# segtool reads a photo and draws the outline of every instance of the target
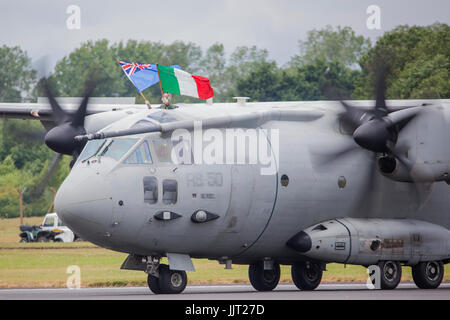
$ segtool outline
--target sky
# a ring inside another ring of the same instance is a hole
[[[356,33],[374,41],[385,32],[399,25],[428,25],[435,22],[450,23],[450,0],[444,0],[290,0],[192,0],[188,1],[176,0],[130,0],[124,1],[108,0],[0,0],[0,45],[19,46],[27,52],[33,61],[33,65],[45,64],[51,69],[56,62],[88,40],[107,39],[112,42],[125,41],[129,39],[163,42],[169,44],[176,40],[195,43],[205,50],[214,43],[223,43],[228,54],[238,46],[246,45],[268,50],[270,58],[283,65],[299,52],[298,41],[306,39],[307,32],[314,29],[321,29],[327,26],[351,26]],[[368,12],[368,7],[374,5],[379,8],[379,15],[372,11]],[[79,7],[79,15],[70,9],[74,6]],[[380,28],[374,28],[374,21],[380,21]]]

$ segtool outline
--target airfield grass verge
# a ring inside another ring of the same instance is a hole
[[[59,243],[19,243],[19,219],[0,219],[0,287],[6,288],[19,287],[65,287],[68,278],[67,267],[74,265],[79,266],[81,271],[81,287],[138,286],[147,286],[146,274],[141,271],[119,270],[127,255],[101,248],[87,242]],[[226,270],[217,261],[193,259],[196,272],[188,272],[188,284],[248,284],[248,266],[234,265],[232,270]],[[358,266],[335,264],[329,264],[323,275],[323,282],[367,282],[367,272],[365,268]],[[281,266],[281,276],[280,283],[292,283],[289,266]],[[412,281],[411,268],[405,267],[403,271],[402,281]],[[26,218],[25,224],[41,224],[42,217]],[[446,265],[445,281],[450,281],[450,265]],[[167,263],[167,260],[163,259],[162,263]]]
[[[146,275],[140,271],[119,270],[127,255],[100,248],[94,250],[83,248],[75,248],[67,249],[62,247],[58,250],[52,249],[26,250],[20,249],[0,249],[0,287],[65,287],[68,277],[67,268],[72,265],[79,266],[81,271],[81,287],[124,286],[146,286]],[[197,272],[188,272],[189,284],[228,284],[249,283],[248,276],[248,266],[234,265],[232,270],[224,270],[224,266],[219,264],[215,261],[194,259],[194,264]],[[329,264],[323,276],[323,282],[365,282],[367,278],[366,268],[358,266],[345,266],[338,264]],[[291,283],[290,266],[282,266],[280,283]],[[412,281],[410,268],[404,267],[402,281]],[[450,281],[450,268],[447,264],[445,281]]]

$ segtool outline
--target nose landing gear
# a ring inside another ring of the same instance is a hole
[[[187,283],[187,276],[185,271],[177,270],[170,270],[169,266],[165,264],[159,264],[159,260],[155,259],[149,263],[148,267],[146,272],[148,273],[147,282],[150,289],[154,294],[177,294],[183,292],[186,287]]]

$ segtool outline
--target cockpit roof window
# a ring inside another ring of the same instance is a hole
[[[155,124],[148,120],[140,120],[131,126],[131,128],[150,128],[155,127]]]
[[[139,139],[133,138],[118,138],[111,140],[103,150],[100,155],[101,156],[109,157],[118,160],[129,150],[135,145],[138,140]]]
[[[178,121],[178,119],[168,112],[166,111],[159,111],[146,116],[149,118],[159,122],[160,123],[166,123]]]

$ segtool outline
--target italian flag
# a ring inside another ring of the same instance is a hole
[[[182,70],[162,65],[158,65],[159,77],[163,92],[171,93],[193,97],[206,100],[214,96],[214,93],[208,78],[190,74]]]

